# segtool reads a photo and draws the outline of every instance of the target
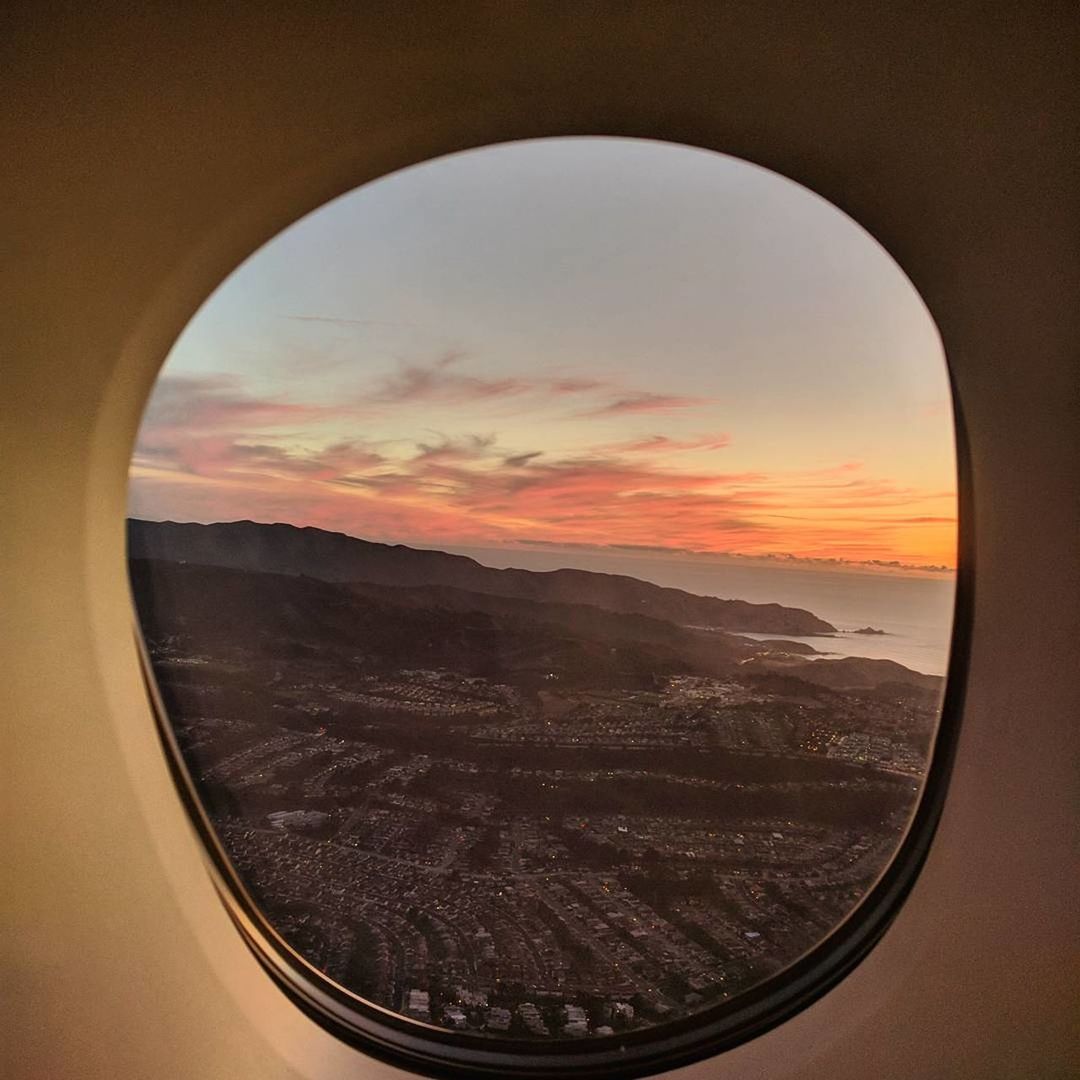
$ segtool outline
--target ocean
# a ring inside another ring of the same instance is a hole
[[[828,621],[840,631],[836,636],[793,637],[830,656],[852,656],[892,659],[915,671],[937,675],[946,674],[951,636],[955,585],[953,576],[916,577],[884,572],[838,571],[800,567],[627,555],[582,551],[569,552],[459,547],[448,548],[491,567],[517,567],[530,570],[551,570],[569,566],[585,570],[625,574],[664,586],[679,588],[697,594],[803,608]],[[867,625],[887,632],[881,636],[850,633]],[[746,634],[759,640],[773,635]]]

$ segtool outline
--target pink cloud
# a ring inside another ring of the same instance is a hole
[[[460,369],[466,354],[451,352],[431,362],[402,362],[397,369],[359,397],[359,403],[367,405],[395,405],[422,402],[449,404],[465,404],[527,395],[556,398],[589,393],[610,388],[610,382],[598,379],[569,376],[541,377],[494,377],[469,373]]]
[[[565,377],[547,380],[547,386],[553,394],[569,394],[584,393],[605,388],[611,384],[601,380],[584,378]]]
[[[464,358],[458,353],[449,353],[431,364],[404,364],[393,374],[385,378],[373,392],[362,397],[363,401],[381,404],[399,404],[419,401],[428,402],[457,403],[472,402],[521,394],[533,388],[529,380],[511,377],[495,379],[465,374],[452,369]]]
[[[191,378],[165,376],[159,381],[140,430],[135,456],[135,462],[201,475],[246,474],[285,474],[323,480],[349,469],[372,467],[382,461],[382,456],[369,445],[356,441],[342,441],[315,451],[284,448],[278,441],[295,429],[341,415],[340,407],[260,398],[241,391],[235,380],[219,376]]]
[[[363,444],[343,443],[314,452],[290,451],[271,444],[252,444],[239,442],[232,436],[209,437],[184,442],[169,448],[165,463],[179,470],[202,476],[290,476],[300,479],[329,480],[351,470],[372,468],[384,462],[383,456]]]
[[[724,432],[677,439],[661,432],[594,447],[580,454],[502,446],[494,434],[442,435],[413,443],[341,440],[322,446],[313,435],[321,421],[358,415],[380,396],[385,407],[411,400],[454,404],[518,394],[554,398],[610,386],[587,380],[487,380],[455,370],[461,358],[449,355],[431,365],[404,366],[362,400],[339,406],[280,401],[247,393],[235,380],[219,377],[161,379],[140,434],[132,480],[133,510],[152,516],[212,520],[241,517],[315,524],[377,539],[399,539],[435,546],[476,541],[596,544],[640,550],[795,552],[802,557],[887,560],[894,555],[925,563],[947,557],[951,505],[936,507],[928,500],[954,498],[953,492],[929,492],[866,474],[857,460],[815,469],[717,471],[700,467],[705,458],[678,458],[683,452],[724,449],[731,441]],[[604,404],[593,415],[659,412],[690,407],[708,400],[635,392]]]
[[[237,380],[224,376],[189,377],[164,375],[159,379],[143,419],[143,430],[148,433],[171,431],[200,432],[225,429],[256,430],[288,424],[303,424],[327,415],[333,411],[326,406],[255,397],[240,389]]]
[[[595,408],[583,411],[577,415],[584,417],[593,417],[616,416],[641,413],[666,412],[695,407],[711,403],[713,399],[698,397],[663,394],[648,392],[634,392],[612,400]]]
[[[656,453],[723,449],[731,444],[731,438],[727,433],[710,436],[702,436],[694,439],[682,440],[673,439],[665,435],[655,434],[648,436],[619,443],[609,444],[603,448],[614,453]]]

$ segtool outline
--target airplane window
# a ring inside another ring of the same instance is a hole
[[[292,994],[348,1037],[464,1074],[658,1069],[705,1032],[753,1031],[770,1022],[844,973],[829,953],[891,883],[926,800],[950,661],[957,548],[957,458],[947,366],[934,322],[903,271],[869,235],[831,204],[778,174],[714,152],[644,139],[542,139],[473,150],[408,168],[336,199],[269,241],[219,287],[177,340],[148,404],[130,471],[129,577],[167,741],[248,935]]]

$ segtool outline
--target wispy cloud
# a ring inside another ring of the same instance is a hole
[[[713,403],[713,399],[701,397],[673,395],[650,392],[634,392],[610,400],[595,407],[581,411],[578,415],[585,417],[615,417],[643,413],[663,413],[702,406]]]
[[[437,442],[417,442],[416,447],[417,453],[413,460],[430,464],[473,461],[485,458],[497,439],[494,434],[482,435],[472,434],[456,439],[440,435]]]
[[[585,393],[609,388],[611,384],[603,380],[573,377],[556,377],[543,382],[553,394],[562,395]]]
[[[598,383],[537,378],[494,380],[462,370],[462,357],[450,354],[426,365],[404,365],[356,399],[340,404],[289,402],[248,392],[238,380],[224,377],[165,377],[160,381],[141,432],[132,474],[133,510],[150,515],[208,520],[240,516],[315,524],[377,539],[407,540],[433,546],[479,542],[590,545],[629,552],[743,552],[763,555],[931,563],[944,555],[953,524],[953,492],[924,490],[869,473],[861,462],[849,460],[823,467],[776,469],[717,469],[715,455],[732,444],[726,432],[679,437],[662,431],[589,446],[514,446],[494,431],[432,432],[424,438],[379,438],[370,424],[378,403],[390,410],[407,401],[456,405],[515,395],[553,404],[568,394],[596,394]],[[600,410],[610,416],[689,408],[705,400],[659,394],[636,394],[607,401]],[[342,431],[363,420],[368,437],[343,437]]]
[[[165,375],[159,379],[143,420],[144,431],[153,432],[181,430],[191,433],[229,428],[255,430],[287,424],[304,424],[325,415],[330,411],[326,406],[255,396],[244,391],[236,378],[222,375],[199,377],[171,376]]]
[[[327,479],[349,469],[372,467],[382,461],[382,456],[370,445],[358,440],[339,440],[315,450],[283,445],[283,440],[309,429],[312,424],[341,416],[341,407],[312,403],[287,402],[246,393],[235,379],[223,376],[191,377],[161,377],[141,426],[135,453],[135,463],[205,476],[273,474]]]
[[[593,394],[599,391],[610,391],[612,384],[604,380],[571,376],[528,376],[498,377],[466,371],[468,356],[461,352],[448,352],[433,361],[400,361],[396,369],[382,378],[373,386],[361,391],[357,404],[389,406],[419,403],[453,405],[478,404],[502,399],[529,397],[530,406],[545,398],[555,401],[568,397]]]
[[[454,404],[473,402],[522,394],[534,388],[529,380],[513,377],[493,378],[463,373],[456,369],[464,357],[459,353],[447,353],[436,361],[426,364],[404,363],[394,372],[385,378],[371,391],[361,396],[361,401],[379,404],[398,404],[416,402]]]
[[[503,458],[503,465],[513,468],[520,468],[525,466],[543,455],[544,451],[532,451],[523,453],[509,455]]]
[[[704,436],[691,439],[675,439],[664,435],[656,434],[617,443],[609,444],[604,448],[613,453],[631,453],[660,454],[674,452],[705,450],[718,450],[728,447],[731,443],[731,438],[727,433]]]

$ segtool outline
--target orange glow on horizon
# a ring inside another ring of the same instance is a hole
[[[408,168],[331,202],[270,241],[221,285],[177,341],[148,405],[131,470],[131,514],[148,518],[201,521],[248,519],[313,525],[368,539],[430,547],[547,545],[647,555],[811,560],[807,565],[954,568],[956,560],[956,474],[948,380],[940,338],[924,305],[896,263],[841,211],[782,177],[721,154],[641,140],[549,139],[481,149]]]
[[[508,546],[535,544],[632,550],[643,555],[683,554],[802,559],[828,564],[896,563],[909,568],[955,568],[956,553],[955,494],[950,491],[918,491],[866,477],[848,465],[821,474],[682,471],[637,456],[563,460],[544,466],[490,460],[496,454],[473,450],[463,460],[450,451],[422,451],[410,458],[390,462],[368,450],[336,450],[336,465],[325,455],[291,456],[286,467],[243,452],[236,460],[212,440],[205,458],[189,443],[184,467],[163,467],[137,459],[131,470],[134,515],[180,520],[219,521],[242,517],[320,527],[368,539],[432,547],[471,545]]]

